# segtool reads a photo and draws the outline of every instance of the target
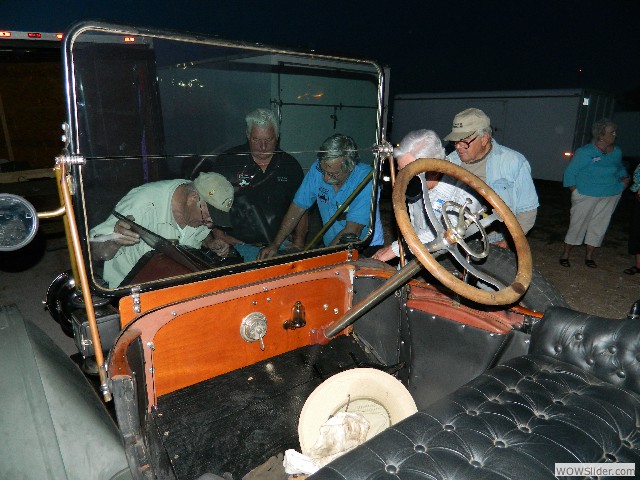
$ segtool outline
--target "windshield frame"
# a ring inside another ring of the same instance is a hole
[[[65,67],[65,85],[68,128],[66,154],[80,160],[72,164],[73,206],[78,223],[78,229],[90,283],[92,290],[106,296],[118,296],[131,293],[133,287],[139,291],[147,291],[268,266],[294,261],[343,250],[351,250],[366,244],[366,240],[354,244],[317,248],[257,262],[250,262],[186,274],[181,274],[152,281],[108,289],[94,270],[89,235],[91,225],[88,219],[87,180],[87,169],[92,159],[83,145],[83,120],[79,107],[82,103],[76,68],[78,44],[85,36],[93,33],[140,39],[144,41],[182,42],[189,45],[237,50],[242,53],[274,55],[290,58],[292,62],[304,62],[309,71],[315,68],[315,64],[322,64],[325,69],[327,64],[335,62],[358,69],[375,72],[377,83],[375,105],[375,142],[374,146],[366,146],[372,153],[372,168],[379,173],[381,158],[375,145],[381,145],[384,135],[383,125],[386,115],[385,70],[374,61],[352,57],[321,55],[314,51],[309,52],[238,41],[233,41],[199,35],[95,22],[82,22],[71,27],[64,36],[63,49],[63,59]],[[379,192],[377,172],[373,177],[372,201],[369,226],[369,238],[374,223],[378,197],[373,192]],[[358,145],[362,152],[364,146]]]

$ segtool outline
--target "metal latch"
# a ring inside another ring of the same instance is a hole
[[[133,312],[138,315],[141,311],[141,305],[140,294],[141,290],[140,286],[133,286],[131,290],[131,294],[133,303]]]
[[[251,343],[259,340],[260,344],[261,350],[265,351],[265,346],[262,338],[266,335],[267,329],[267,320],[265,315],[260,312],[252,312],[243,319],[240,326],[240,335],[245,341]]]

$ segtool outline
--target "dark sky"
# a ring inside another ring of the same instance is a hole
[[[292,0],[253,1],[233,0],[128,0],[0,0],[0,29],[62,31],[75,20],[96,19],[209,34],[282,46],[310,48],[329,53],[349,53],[373,59],[391,67],[391,87],[393,93],[584,87],[620,94],[640,88],[640,0],[531,0],[477,1],[334,0],[316,1]]]

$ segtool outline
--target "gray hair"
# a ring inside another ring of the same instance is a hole
[[[433,130],[422,129],[409,132],[401,141],[399,145],[394,150],[394,157],[397,158],[408,153],[412,154],[416,158],[428,158],[445,159],[445,150],[442,145],[440,138]]]
[[[267,128],[272,125],[276,138],[279,138],[279,126],[273,111],[269,109],[258,108],[247,114],[245,118],[246,126],[246,135],[249,136],[254,125],[260,128]]]
[[[598,140],[605,135],[607,126],[608,127],[618,128],[614,122],[607,118],[603,118],[596,121],[592,126],[592,134],[593,140]]]
[[[341,134],[334,134],[325,140],[317,153],[319,162],[330,161],[338,158],[342,158],[342,165],[345,170],[351,172],[359,161],[358,147],[354,140],[349,136]]]
[[[483,128],[477,130],[475,133],[475,134],[479,136],[484,136],[486,133],[491,139],[493,130],[491,126]]]

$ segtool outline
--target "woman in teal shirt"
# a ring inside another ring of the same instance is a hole
[[[593,141],[577,149],[564,174],[563,185],[571,190],[570,225],[564,241],[564,250],[559,263],[566,268],[570,266],[569,258],[570,252],[574,245],[586,244],[585,265],[595,269],[597,265],[593,259],[594,250],[601,245],[612,215],[629,180],[627,173],[622,163],[622,152],[615,144],[617,125],[609,120],[604,118],[594,123],[592,129]]]
[[[630,255],[633,255],[635,259],[635,265],[622,271],[629,275],[634,275],[640,272],[640,163],[636,168],[633,175],[633,182],[630,190],[633,194],[631,219],[630,224],[630,234],[628,247]]]

